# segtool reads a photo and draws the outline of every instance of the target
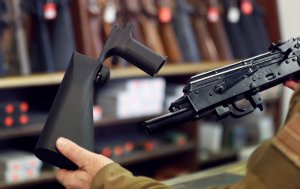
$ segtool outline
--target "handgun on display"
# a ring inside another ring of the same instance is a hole
[[[144,122],[145,129],[149,134],[192,120],[197,120],[209,114],[215,114],[218,120],[227,116],[231,116],[235,118],[240,118],[252,112],[257,108],[263,111],[263,100],[259,93],[260,92],[282,83],[290,79],[295,79],[300,72],[300,38],[293,38],[285,42],[280,42],[276,44],[272,44],[269,48],[269,52],[217,69],[191,77],[188,83],[183,90],[183,96],[171,103],[169,109],[170,113]],[[244,103],[241,107],[240,101],[245,101],[247,106]]]

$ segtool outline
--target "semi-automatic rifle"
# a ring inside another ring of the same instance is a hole
[[[54,61],[54,64],[55,70],[63,71],[67,68],[69,59],[69,56],[71,56],[76,47],[75,46],[74,28],[73,27],[71,15],[69,5],[70,0],[56,0],[57,10],[57,16],[53,23],[52,28],[52,49]]]
[[[153,0],[141,0],[140,2],[142,10],[143,15],[142,13],[139,17],[140,22],[141,20],[141,28],[143,32],[144,37],[146,46],[150,48],[157,53],[162,55],[166,55],[162,42],[158,29],[157,15],[158,13],[157,9],[155,5],[155,1]]]
[[[184,57],[185,61],[192,62],[199,62],[200,60],[200,55],[198,51],[198,47],[196,41],[195,35],[193,29],[191,20],[191,16],[193,9],[192,5],[186,0],[176,0],[175,3],[175,11],[173,19],[173,24],[174,30],[176,35],[182,52]]]
[[[101,33],[103,41],[104,42],[108,37],[111,31],[115,25],[124,25],[125,14],[125,10],[122,8],[121,3],[119,0],[98,0],[98,2],[100,6],[102,11],[101,14]],[[108,67],[121,66],[127,66],[127,64],[126,60],[119,58],[115,56],[110,59],[106,60],[105,63]]]
[[[218,51],[220,59],[225,60],[231,60],[233,59],[233,55],[226,31],[224,25],[222,18],[220,6],[219,1],[215,0],[206,0],[207,8],[207,25]]]
[[[245,37],[246,42],[251,56],[262,53],[264,49],[268,46],[268,35],[266,35],[266,30],[262,11],[257,3],[254,2],[254,0],[241,0],[241,7],[245,6],[246,8],[249,4],[253,8],[249,10],[241,8],[241,18],[240,16],[241,21],[239,24]]]
[[[5,8],[5,14],[2,18],[6,25],[6,27],[3,31],[3,48],[5,56],[5,60],[7,67],[7,74],[16,74],[27,75],[31,73],[31,70],[29,62],[27,47],[27,43],[24,25],[24,16],[21,3],[23,3],[19,0],[11,1],[7,0],[3,0],[2,3]]]
[[[129,22],[134,24],[135,25],[135,29],[133,32],[133,37],[134,37],[140,42],[144,44],[145,44],[145,40],[143,34],[141,26],[142,24],[140,19],[139,21],[139,17],[142,13],[142,8],[139,2],[139,0],[119,0],[121,6],[123,7],[125,15],[124,16],[124,23],[125,23]]]
[[[217,61],[220,59],[216,46],[210,33],[208,29],[207,23],[206,20],[206,9],[205,2],[196,0],[190,0],[190,3],[195,7],[193,12],[192,21],[196,39],[199,49],[199,53],[201,54],[201,58],[204,60],[213,61]]]
[[[0,76],[4,75],[5,74],[4,63],[4,58],[2,46],[3,34],[3,27],[4,29],[6,24],[4,19],[2,18],[6,11],[5,9],[6,9],[4,2],[1,0],[0,3]]]
[[[93,57],[93,55],[92,42],[88,24],[89,23],[88,18],[86,7],[87,7],[86,2],[85,0],[74,0],[70,2],[72,15],[73,20],[74,32],[76,40],[76,47],[77,51]]]
[[[30,40],[31,40],[30,45],[30,56],[31,66],[32,72],[39,72],[43,71],[47,72],[51,72],[55,71],[54,60],[51,45],[50,33],[48,29],[48,19],[46,19],[44,12],[44,7],[47,2],[46,0],[42,0],[38,1],[34,0],[30,0],[28,1],[24,1],[25,6],[31,17]]]
[[[259,93],[260,92],[282,83],[290,79],[295,79],[300,72],[300,38],[293,38],[285,42],[280,42],[277,44],[272,44],[269,48],[269,52],[220,68],[204,73],[193,76],[183,90],[184,95],[171,104],[169,108],[170,113],[144,122],[145,129],[148,133],[152,133],[168,127],[192,120],[197,120],[209,114],[214,114],[219,119],[229,116],[236,118],[242,117],[252,112],[257,108],[263,111],[263,100]]]
[[[224,25],[232,50],[232,52],[234,56],[234,58],[240,59],[244,59],[252,56],[250,52],[251,45],[247,42],[247,37],[245,31],[244,33],[241,26],[241,18],[240,20],[241,9],[240,11],[238,0],[223,0],[222,3],[224,14]],[[255,54],[259,54],[261,53],[257,53]]]
[[[92,57],[96,57],[98,56],[98,52],[103,48],[103,41],[101,33],[101,16],[102,10],[100,4],[97,0],[87,0],[87,9],[89,20],[89,24],[90,32],[92,35],[92,42],[94,52],[93,54],[94,56]]]
[[[23,19],[22,14],[21,5],[21,1],[19,0],[14,0],[9,3],[12,3],[12,13],[13,17],[12,19],[14,27],[14,30],[16,37],[17,51],[19,59],[20,65],[20,73],[23,75],[27,75],[31,73],[29,60],[27,48],[27,44],[25,34]]]
[[[119,13],[123,10],[120,10],[120,6],[118,1],[116,0],[98,0],[99,4],[100,5],[102,9],[102,13],[101,17],[102,17],[101,21],[102,25],[101,30],[102,28],[102,35],[105,40],[109,35],[115,23],[117,26],[120,21],[121,23],[120,18],[121,20],[120,15]]]
[[[183,55],[178,42],[173,26],[173,15],[174,1],[172,0],[161,0],[156,2],[157,6],[158,13],[159,31],[162,41],[163,45],[164,48],[168,58],[168,63],[179,63],[183,61],[184,60]]]

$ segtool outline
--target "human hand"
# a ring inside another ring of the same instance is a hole
[[[284,85],[285,86],[293,90],[295,90],[298,86],[299,83],[297,81],[291,80],[289,80],[285,82]]]
[[[58,149],[62,154],[73,162],[79,167],[77,170],[73,170],[59,169],[56,174],[57,179],[65,188],[70,189],[90,189],[94,178],[99,170],[105,166],[113,162],[112,160],[102,155],[91,152],[79,146],[73,142],[65,138],[59,137],[56,142],[56,145]]]

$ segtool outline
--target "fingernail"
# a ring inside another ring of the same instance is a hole
[[[65,146],[66,142],[66,139],[62,137],[59,137],[57,140],[57,146],[61,147]]]

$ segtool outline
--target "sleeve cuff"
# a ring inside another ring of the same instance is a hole
[[[299,168],[300,168],[300,115],[294,115],[289,121],[278,133],[274,138],[272,141],[273,145],[290,160]]]

